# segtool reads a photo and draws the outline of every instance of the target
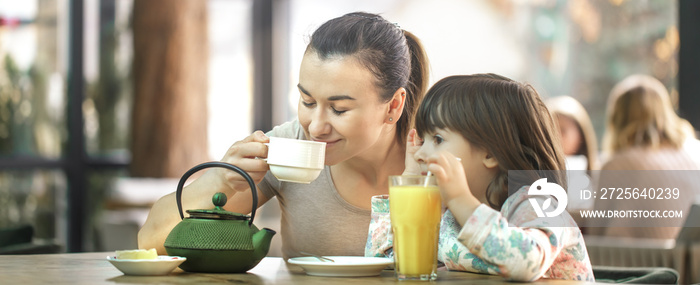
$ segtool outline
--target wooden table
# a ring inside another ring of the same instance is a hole
[[[301,267],[286,264],[283,259],[275,257],[267,257],[257,266],[245,274],[209,274],[184,272],[178,268],[167,276],[125,276],[105,259],[114,252],[93,252],[87,253],[33,255],[0,255],[0,284],[158,284],[326,284],[330,283],[341,284],[374,284],[397,283],[392,270],[384,270],[380,276],[347,278],[341,277],[319,277],[306,275]],[[476,283],[495,284],[515,284],[511,282],[505,282],[503,277],[462,272],[440,271],[438,275],[438,283],[445,284],[472,284]],[[551,284],[588,284],[583,282],[555,280],[540,280],[534,284],[544,283]],[[419,284],[422,282],[401,282],[405,284]]]

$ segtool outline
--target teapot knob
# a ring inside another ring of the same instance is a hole
[[[221,210],[224,205],[225,205],[227,201],[227,197],[224,193],[220,192],[217,192],[212,198],[212,202],[217,210]]]

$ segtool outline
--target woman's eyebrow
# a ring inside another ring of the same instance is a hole
[[[333,95],[335,96],[331,96],[326,100],[330,101],[349,100],[356,100],[356,99],[348,95]],[[297,88],[304,94],[310,97],[314,97],[310,94],[310,92],[305,89],[300,85],[302,84],[297,84]]]
[[[356,99],[348,95],[336,95],[329,97],[328,100],[331,101],[348,100],[356,100]]]
[[[312,97],[311,95],[307,90],[302,87],[300,83],[298,84],[297,85],[298,89],[303,93],[308,96]]]

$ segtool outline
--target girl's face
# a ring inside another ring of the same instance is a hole
[[[474,146],[457,132],[450,131],[449,129],[437,129],[435,133],[427,133],[422,136],[423,144],[415,154],[414,158],[421,164],[422,169],[427,170],[427,166],[425,162],[427,158],[441,151],[446,151],[461,159],[461,163],[464,169],[468,184],[473,195],[481,201],[485,201],[485,195],[486,187],[493,176],[493,169],[487,168],[484,162],[488,155],[486,151],[480,148]]]
[[[333,165],[362,153],[376,143],[380,137],[385,137],[394,131],[387,128],[385,122],[389,103],[380,103],[379,94],[373,83],[375,79],[371,73],[364,67],[360,65],[351,57],[334,58],[322,60],[313,52],[307,52],[303,59],[301,64],[298,88],[300,93],[300,98],[298,108],[298,117],[306,135],[310,140],[327,142],[325,165]]]
[[[575,120],[567,116],[557,115],[556,118],[557,119],[561,137],[561,141],[563,149],[565,155],[576,155],[579,150],[582,143],[582,137],[578,125]]]

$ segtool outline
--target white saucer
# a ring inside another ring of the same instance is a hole
[[[388,258],[374,257],[348,256],[324,256],[334,260],[334,262],[320,260],[314,257],[302,257],[290,258],[288,262],[302,267],[308,275],[321,276],[348,277],[373,276],[379,275],[383,269],[392,264],[393,260]]]
[[[166,275],[173,271],[179,265],[187,259],[185,257],[171,256],[160,256],[156,259],[118,259],[114,256],[108,256],[107,260],[126,275],[153,276],[162,275]]]

